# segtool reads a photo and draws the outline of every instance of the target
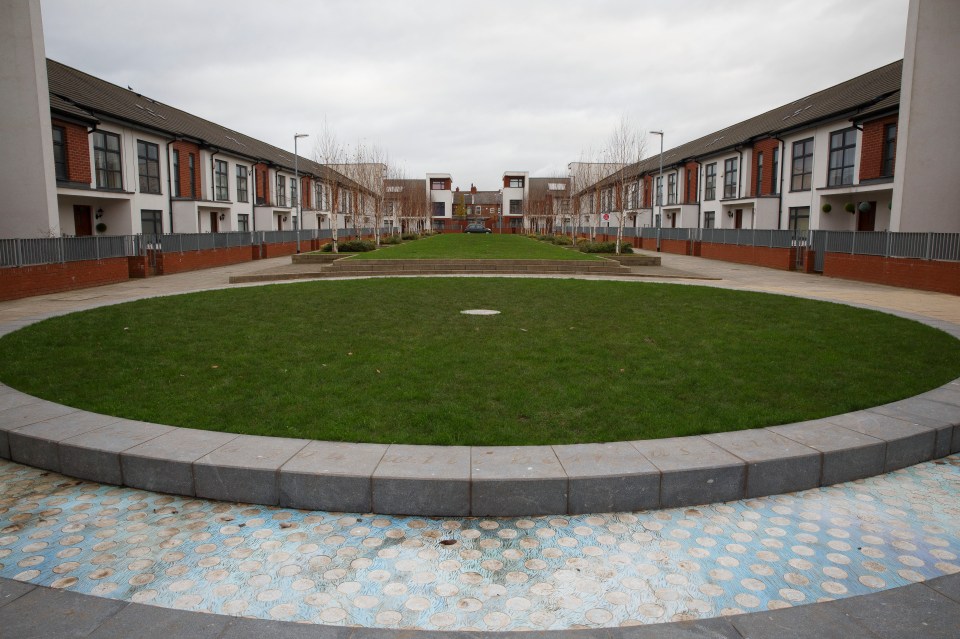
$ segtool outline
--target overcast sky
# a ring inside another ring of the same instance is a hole
[[[291,151],[295,132],[314,134],[300,143],[301,156],[313,157],[313,143],[325,120],[343,143],[379,143],[410,178],[430,172],[448,172],[460,188],[498,189],[504,170],[526,170],[540,176],[561,174],[588,149],[601,147],[623,115],[640,131],[663,129],[669,148],[902,58],[908,0],[540,0],[412,1],[332,0],[267,2],[183,0],[42,0],[46,53],[50,58]],[[648,137],[647,155],[659,151],[659,139]]]

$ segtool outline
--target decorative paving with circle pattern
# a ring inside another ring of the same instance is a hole
[[[0,576],[101,596],[190,610],[328,624],[402,628],[503,630],[602,627],[702,618],[788,606],[868,593],[960,571],[960,454],[878,477],[799,493],[692,508],[585,516],[494,519],[432,519],[312,512],[205,501],[83,482],[0,460]]]

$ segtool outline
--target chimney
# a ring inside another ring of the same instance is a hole
[[[476,194],[477,193],[477,189],[475,185],[472,182],[471,184],[471,192],[472,194]]]
[[[456,187],[455,190],[455,192],[459,192],[459,187]]]

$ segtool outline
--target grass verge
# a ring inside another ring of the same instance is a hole
[[[474,445],[509,445],[617,441],[733,430],[806,420],[880,404],[926,391],[960,375],[960,341],[924,325],[876,312],[795,298],[697,287],[626,282],[530,279],[398,278],[243,288],[136,301],[47,320],[0,338],[0,380],[16,388],[64,404],[129,418],[211,430],[331,440]],[[477,308],[500,310],[496,316],[467,316],[459,311]]]
[[[597,257],[545,243],[520,235],[481,234],[458,233],[438,235],[399,245],[382,248],[378,250],[360,255],[357,259],[519,259],[576,260],[597,260]]]

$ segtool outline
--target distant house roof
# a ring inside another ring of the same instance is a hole
[[[292,171],[294,167],[294,154],[249,136],[116,85],[48,58],[47,66],[51,111],[96,122],[111,119],[132,124],[175,138],[182,138],[243,157],[263,162]],[[351,181],[335,171],[300,155],[297,168],[303,173],[345,182]]]

